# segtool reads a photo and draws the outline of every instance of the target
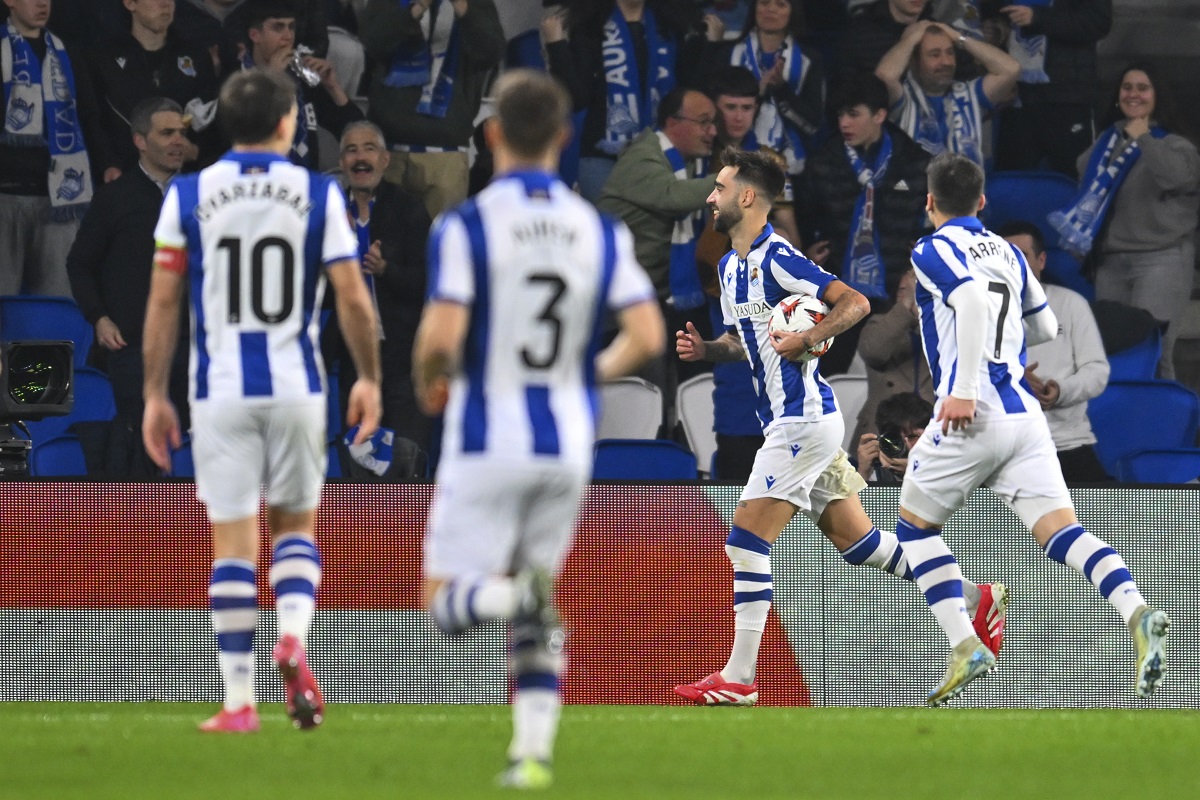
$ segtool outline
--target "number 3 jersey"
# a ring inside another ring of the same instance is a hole
[[[1031,277],[1022,252],[1002,238],[986,229],[976,217],[963,217],[949,220],[934,233],[920,239],[911,254],[918,281],[916,292],[922,344],[931,372],[939,405],[954,389],[956,377],[965,369],[979,370],[975,420],[979,421],[1041,410],[1025,381],[1026,342],[1023,318],[1046,308],[1046,297],[1038,281]],[[987,299],[987,318],[970,321],[986,327],[984,357],[980,364],[960,364],[955,328],[954,291],[967,281],[975,281]]]
[[[522,171],[499,176],[479,195],[437,218],[429,240],[429,299],[464,304],[471,312],[459,373],[454,378],[444,418],[442,462],[481,456],[501,462],[558,462],[590,470],[597,409],[593,363],[608,312],[655,299],[654,288],[634,256],[632,236],[625,225],[602,215],[555,177],[542,172]]]
[[[155,234],[159,247],[186,249],[191,316],[190,392],[193,401],[238,399],[268,401],[304,399],[324,394],[324,369],[318,349],[319,316],[325,284],[324,266],[358,256],[358,244],[350,228],[341,190],[332,179],[309,171],[273,154],[232,152],[201,172],[174,178],[166,194]]]

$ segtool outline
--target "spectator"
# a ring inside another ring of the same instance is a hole
[[[642,131],[622,153],[601,193],[599,208],[622,218],[633,233],[636,256],[653,281],[671,335],[690,320],[703,330],[709,329],[705,298],[698,274],[695,248],[708,198],[716,182],[713,176],[704,174],[703,160],[710,155],[717,131],[715,106],[704,93],[680,87],[669,92],[658,106],[657,127]],[[662,388],[667,402],[672,402],[676,376],[681,380],[704,369],[690,366],[676,373],[674,357],[659,359],[646,376]]]
[[[124,0],[130,23],[127,29],[90,53],[89,65],[102,111],[103,128],[108,148],[116,157],[116,165],[106,170],[105,181],[115,179],[123,171],[134,167],[141,158],[130,130],[132,112],[139,102],[151,97],[166,97],[186,108],[190,102],[209,103],[215,100],[218,86],[208,53],[196,44],[184,40],[173,23],[175,12],[175,0]],[[219,142],[211,126],[205,140],[210,161],[217,157]],[[194,139],[185,143],[185,163],[198,161],[200,151]]]
[[[1006,5],[1000,10],[1012,27],[1009,50],[1023,64],[1022,77],[1018,87],[1020,103],[1000,112],[995,168],[1009,170],[1038,168],[1044,163],[1051,169],[1077,178],[1076,157],[1096,138],[1095,111],[1098,85],[1096,43],[1109,33],[1112,23],[1112,0],[1028,0],[1022,4]]]
[[[811,159],[797,186],[797,218],[808,228],[801,231],[810,258],[868,297],[876,314],[887,309],[896,296],[901,276],[908,271],[911,245],[928,228],[925,216],[927,153],[897,127],[887,122],[887,90],[878,77],[865,73],[849,80],[835,93],[834,100],[840,136],[828,141]],[[854,356],[862,326],[855,326],[839,335],[822,361],[822,375],[832,375],[845,372]]]
[[[909,26],[921,19],[929,19],[928,0],[876,0],[852,9],[849,24],[838,50],[837,85],[859,74],[874,73],[881,59],[902,37]]]
[[[252,0],[240,17],[245,20],[249,48],[242,57],[242,68],[247,69],[257,66],[280,72],[288,72],[297,87],[297,104],[299,111],[294,141],[289,159],[297,165],[316,168],[320,165],[318,138],[315,129],[319,125],[339,137],[348,123],[363,119],[363,113],[349,98],[343,89],[330,62],[313,56],[305,56],[301,59],[306,75],[299,74],[293,63],[296,39],[296,19],[290,5],[284,0]]]
[[[52,7],[48,0],[4,0],[10,11],[5,36],[0,39],[0,75],[5,103],[4,130],[0,138],[0,250],[0,296],[22,293],[64,296],[71,295],[65,260],[80,222],[92,198],[95,181],[113,161],[101,134],[100,115],[89,74],[77,52],[45,27]],[[20,82],[15,79],[13,65],[23,65]]]
[[[941,23],[922,21],[913,24],[879,62],[875,74],[887,84],[892,120],[933,156],[947,149],[971,159],[984,168],[983,118],[999,105],[1012,99],[1021,67],[1014,59],[994,46],[967,36]],[[954,79],[957,64],[956,47],[961,48],[980,63],[987,75],[964,82]]]
[[[1048,304],[1058,321],[1057,338],[1028,348],[1025,378],[1045,413],[1065,480],[1072,482],[1096,482],[1110,479],[1092,450],[1096,440],[1087,413],[1087,402],[1102,392],[1107,384],[1110,369],[1096,321],[1087,302],[1081,295],[1065,287],[1043,284]],[[1035,277],[1040,283],[1046,260],[1043,235],[1037,226],[1025,221],[1014,221],[1001,227],[997,232],[1022,253]]]
[[[875,411],[874,424],[878,433],[865,433],[858,439],[857,454],[857,470],[864,480],[874,484],[895,485],[902,483],[907,467],[909,450],[917,443],[933,416],[933,404],[917,394],[901,392],[883,400]]]
[[[727,62],[751,70],[758,81],[761,104],[754,126],[756,142],[783,154],[787,161],[786,174],[796,175],[803,171],[805,159],[811,142],[823,122],[825,97],[824,73],[817,52],[800,47],[803,15],[798,0],[755,0],[753,14],[741,36],[733,43]]]
[[[918,314],[915,297],[916,279],[914,270],[910,269],[900,278],[895,304],[886,312],[872,315],[864,321],[857,351],[862,357],[867,370],[868,386],[867,396],[859,414],[852,441],[859,442],[863,434],[879,432],[874,423],[877,409],[884,400],[896,394],[905,393],[916,395],[931,403],[934,399],[934,389],[928,364],[920,346],[918,328]]]
[[[184,39],[208,52],[214,73],[219,76],[225,76],[235,69],[240,59],[240,50],[245,48],[245,27],[241,18],[232,13],[246,4],[246,0],[177,0],[175,18],[177,29]]]
[[[1164,378],[1174,378],[1173,347],[1191,294],[1195,256],[1194,240],[1200,197],[1200,155],[1194,142],[1185,135],[1170,92],[1152,65],[1139,63],[1124,69],[1109,112],[1108,125],[1095,144],[1077,158],[1081,190],[1070,206],[1050,215],[1050,223],[1062,236],[1063,245],[1081,257],[1095,249],[1096,300],[1118,300],[1146,310],[1167,326],[1158,373]]]
[[[382,132],[372,122],[360,121],[349,124],[341,136],[340,168],[348,186],[348,210],[359,241],[359,255],[367,284],[378,310],[382,326],[381,354],[383,407],[382,425],[418,445],[425,454],[430,450],[431,420],[418,410],[411,377],[411,353],[425,297],[426,276],[425,251],[431,221],[422,201],[383,179],[390,158]],[[343,409],[347,406],[349,391],[357,376],[336,324],[327,324],[323,349],[339,363],[339,387]]]
[[[567,86],[575,111],[585,111],[581,132],[581,153],[578,178],[580,195],[596,203],[621,151],[642,131],[653,124],[660,102],[678,82],[679,73],[690,78],[688,64],[699,62],[702,45],[685,40],[695,18],[680,11],[681,4],[659,0],[608,0],[604,2],[572,4],[567,15],[555,10],[543,17],[542,30],[550,71]],[[706,28],[708,40],[718,41],[724,29],[717,22]]]
[[[117,415],[106,441],[105,470],[111,477],[146,478],[159,475],[140,442],[143,405],[142,335],[155,246],[154,233],[166,185],[183,165],[188,142],[182,108],[173,100],[154,96],[139,102],[130,115],[131,137],[139,154],[138,163],[115,180],[99,188],[66,260],[72,293],[84,317],[95,327],[95,341],[105,354],[104,363],[113,387]],[[172,373],[172,395],[180,412],[187,415],[187,350],[177,354]]]
[[[375,61],[368,97],[370,118],[382,129],[392,151],[386,178],[423,200],[431,217],[466,198],[468,184],[468,149],[488,74],[502,59],[506,43],[493,0],[370,0],[359,16],[359,31],[368,56]]]

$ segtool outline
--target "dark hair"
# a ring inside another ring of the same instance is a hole
[[[757,100],[759,96],[759,84],[753,73],[749,69],[740,66],[726,65],[714,72],[708,84],[708,96],[716,103],[718,97],[722,96],[733,97],[753,97]]]
[[[869,72],[861,72],[847,79],[835,92],[831,100],[830,106],[837,115],[858,105],[866,106],[872,114],[880,110],[887,110],[890,106],[887,85],[874,74]]]
[[[681,39],[690,32],[700,30],[703,23],[703,6],[693,0],[646,0],[646,5],[653,13],[661,33]],[[616,0],[563,0],[562,5],[567,7],[567,23],[570,28],[579,28],[594,35],[600,33],[616,6]]]
[[[746,151],[732,146],[726,148],[721,155],[721,160],[725,167],[737,169],[737,180],[752,185],[770,206],[783,190],[786,182],[784,171],[776,159],[769,154],[761,151]]]
[[[294,81],[286,74],[269,71],[262,68],[239,71],[228,78],[221,89],[218,101],[218,121],[226,136],[236,144],[260,144],[270,139],[279,123],[296,106],[296,90]]]
[[[1005,239],[1016,236],[1027,235],[1031,238],[1034,254],[1039,255],[1045,252],[1046,248],[1044,235],[1038,226],[1025,220],[1016,220],[1005,223],[993,232]]]
[[[1104,124],[1106,128],[1125,118],[1118,106],[1121,85],[1126,75],[1132,71],[1142,71],[1147,75],[1155,94],[1155,108],[1152,117],[1155,122],[1168,131],[1185,137],[1195,142],[1196,138],[1190,126],[1180,112],[1175,94],[1168,86],[1164,73],[1156,64],[1145,61],[1136,61],[1128,64],[1119,72],[1112,94]]]
[[[942,213],[951,217],[970,216],[977,214],[979,200],[983,193],[984,175],[980,167],[971,159],[950,151],[944,151],[933,158],[926,169],[929,191],[938,210]]]
[[[670,118],[678,116],[681,111],[683,103],[687,93],[697,91],[689,86],[677,85],[661,98],[657,109],[656,124],[659,129],[664,128]]]
[[[162,112],[172,112],[182,115],[184,110],[176,101],[163,97],[150,97],[139,102],[134,108],[130,116],[130,127],[133,134],[144,136],[148,135],[152,128],[152,118],[154,114]]]
[[[788,33],[798,42],[805,34],[805,18],[802,6],[802,0],[788,0],[791,10],[787,27]],[[748,8],[745,23],[743,30],[736,40],[740,42],[745,40],[756,27],[756,8],[758,0],[748,0]]]
[[[902,392],[885,398],[878,406],[875,413],[876,430],[880,434],[900,432],[905,426],[912,428],[924,428],[933,417],[933,406],[919,395],[911,392]]]
[[[524,158],[538,158],[550,148],[567,124],[571,109],[571,101],[565,89],[557,79],[540,70],[522,68],[508,70],[501,74],[495,86],[495,110],[507,145],[518,156]]]
[[[267,19],[297,19],[298,13],[293,4],[285,0],[249,0],[244,6],[245,10],[237,9],[233,13],[240,13],[243,24],[242,34],[251,29],[261,29]]]

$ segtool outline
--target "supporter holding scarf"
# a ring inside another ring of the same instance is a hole
[[[427,7],[427,12],[421,16],[420,23],[423,38],[420,47],[399,47],[385,81],[386,86],[399,88],[413,86],[423,87],[416,111],[422,115],[445,118],[452,97],[455,66],[458,62],[460,39],[459,25],[450,0],[433,0],[429,5],[418,0],[398,0],[401,10],[407,10],[415,4]]]
[[[676,42],[661,35],[652,10],[647,6],[642,13],[642,25],[645,35],[647,55],[647,75],[641,75],[629,26],[619,7],[615,7],[604,28],[602,49],[607,97],[607,121],[603,140],[597,145],[600,150],[615,157],[637,133],[653,123],[659,101],[675,84]]]
[[[868,166],[856,149],[848,143],[844,145],[847,158],[862,188],[855,205],[840,278],[869,298],[886,298],[885,269],[881,254],[878,232],[874,219],[875,205],[875,190],[883,183],[892,153],[893,146],[890,134],[884,129],[873,165]]]
[[[705,299],[696,263],[696,247],[698,235],[703,228],[703,208],[699,208],[694,212],[676,220],[671,239],[669,278],[670,295],[672,303],[677,309],[686,310],[704,305]],[[662,131],[657,131],[659,142],[677,180],[702,177],[707,174],[707,159],[695,159],[695,175],[687,175],[687,162]]]

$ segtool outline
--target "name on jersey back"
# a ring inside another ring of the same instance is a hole
[[[252,179],[239,181],[231,185],[218,188],[201,199],[194,212],[194,216],[201,222],[206,222],[228,205],[245,200],[271,200],[289,208],[301,218],[305,218],[313,207],[311,200],[303,194],[293,193],[287,185],[275,184],[269,180],[256,180]]]

